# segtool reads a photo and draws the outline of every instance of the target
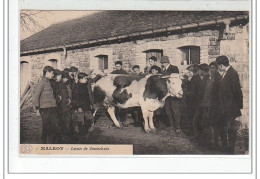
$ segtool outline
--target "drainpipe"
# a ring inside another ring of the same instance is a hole
[[[225,25],[225,32],[226,34],[229,33],[230,29],[230,26],[229,26],[231,22],[228,18],[227,20],[223,20],[223,22]]]
[[[67,50],[65,46],[63,47],[63,51],[64,59],[68,58],[67,57]]]

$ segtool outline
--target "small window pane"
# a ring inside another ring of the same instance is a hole
[[[179,48],[182,52],[182,64],[186,65],[187,63],[187,65],[192,64],[199,64],[200,62],[200,47],[196,46],[184,46]]]
[[[99,70],[103,70],[108,69],[108,56],[106,55],[99,55],[95,57],[99,58],[98,59],[98,68]]]

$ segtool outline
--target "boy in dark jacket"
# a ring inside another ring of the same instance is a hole
[[[62,78],[63,74],[61,71],[57,70],[56,69],[54,73],[55,75],[55,92],[56,100],[58,105],[59,123],[59,131],[62,141],[60,142],[68,142],[69,136],[69,126],[70,114],[70,110],[71,96],[70,87],[67,87],[66,82],[64,82]]]
[[[81,71],[78,75],[79,82],[78,80],[78,82],[75,86],[72,91],[72,107],[74,111],[75,109],[75,114],[77,118],[79,131],[80,135],[85,135],[88,130],[92,127],[94,120],[92,112],[94,99],[93,98],[91,87],[91,83],[96,81],[100,78],[99,74],[96,78],[92,79],[88,79],[87,76],[89,76],[85,73],[81,73]]]
[[[33,103],[36,109],[40,112],[42,120],[42,143],[46,144],[47,143],[57,143],[58,135],[57,128],[58,130],[58,121],[57,106],[52,86],[50,81],[53,77],[54,73],[54,69],[50,66],[45,66],[43,70],[43,76],[34,89],[32,97],[33,97]]]

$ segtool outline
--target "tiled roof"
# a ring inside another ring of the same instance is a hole
[[[104,11],[92,15],[52,25],[45,29],[21,41],[21,52],[26,51],[44,48],[54,47],[72,44],[78,42],[89,41],[97,39],[105,38],[145,31],[159,29],[176,26],[177,25],[184,25],[226,18],[239,16],[240,15],[245,15],[246,12],[238,11]]]

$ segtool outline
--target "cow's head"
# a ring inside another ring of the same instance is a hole
[[[169,76],[165,76],[161,78],[166,78],[167,80],[167,85],[168,91],[170,95],[170,96],[180,98],[183,96],[182,84],[182,80],[180,78],[179,74],[176,74],[174,73]]]

